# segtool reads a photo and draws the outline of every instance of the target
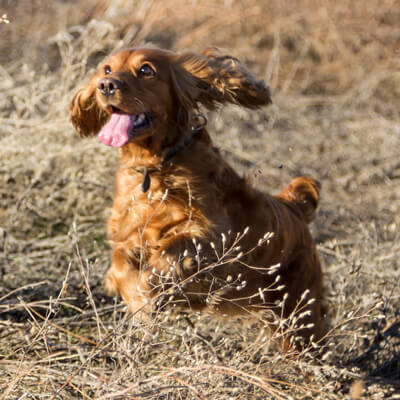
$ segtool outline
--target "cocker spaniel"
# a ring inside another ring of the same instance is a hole
[[[218,314],[252,313],[264,310],[274,316],[287,318],[296,314],[296,333],[307,341],[320,339],[325,331],[322,307],[322,275],[316,246],[307,226],[314,218],[319,199],[319,183],[308,177],[295,178],[278,196],[268,195],[252,187],[228,165],[213,145],[206,127],[206,119],[199,111],[200,104],[210,109],[227,102],[250,108],[270,104],[270,91],[263,81],[257,79],[239,60],[210,48],[201,53],[175,52],[152,48],[137,48],[118,51],[103,62],[88,84],[76,92],[70,104],[70,119],[81,137],[96,135],[105,144],[119,149],[120,164],[116,177],[116,192],[109,222],[109,235],[112,247],[112,263],[106,278],[106,287],[109,292],[119,293],[133,313],[156,301],[164,306],[169,303],[198,310],[206,308]]]

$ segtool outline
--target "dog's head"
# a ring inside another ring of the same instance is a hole
[[[103,143],[116,147],[121,147],[132,141],[139,141],[152,136],[157,136],[160,142],[166,141],[173,142],[176,138],[171,137],[187,129],[191,115],[201,104],[210,109],[227,102],[234,103],[251,109],[271,102],[269,89],[262,80],[258,80],[236,59],[228,55],[220,54],[216,49],[208,49],[200,54],[189,52],[176,53],[170,51],[151,48],[121,50],[112,55],[103,62],[88,84],[76,92],[70,104],[70,119],[81,136],[89,136],[98,134]]]

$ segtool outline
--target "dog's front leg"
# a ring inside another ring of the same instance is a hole
[[[165,297],[182,306],[188,306],[196,309],[204,307],[212,284],[212,277],[208,270],[209,266],[213,264],[213,256],[214,254],[207,240],[194,239],[186,234],[180,234],[172,237],[164,241],[158,250],[150,257],[149,264],[152,271],[151,282],[157,291],[165,293]]]

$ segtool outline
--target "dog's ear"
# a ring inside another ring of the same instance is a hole
[[[178,97],[186,108],[195,108],[200,103],[212,110],[218,103],[221,104],[228,102],[250,108],[254,108],[271,103],[271,97],[269,88],[263,80],[258,80],[240,61],[233,57],[225,54],[221,54],[217,49],[206,49],[200,54],[189,52],[184,52],[176,55],[175,60],[172,64],[173,68],[172,74],[173,82]]]
[[[97,134],[106,121],[108,117],[107,113],[106,113],[98,107],[95,96],[95,89],[89,82],[89,84],[79,89],[74,95],[69,105],[70,115],[70,120],[81,137],[91,136]]]

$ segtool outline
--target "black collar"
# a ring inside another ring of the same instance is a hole
[[[203,114],[199,113],[199,114],[193,116],[194,123],[193,121],[190,128],[184,136],[180,143],[174,147],[168,149],[164,151],[163,157],[160,166],[151,169],[145,166],[141,167],[135,167],[136,172],[143,174],[142,189],[143,193],[145,193],[149,190],[151,183],[150,172],[158,171],[162,169],[167,163],[171,163],[175,157],[183,151],[185,147],[189,146],[193,141],[195,135],[203,129],[207,123],[207,119]]]

